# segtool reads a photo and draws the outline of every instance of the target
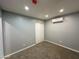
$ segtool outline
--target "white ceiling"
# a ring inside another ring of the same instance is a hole
[[[17,13],[24,15],[38,18],[42,19],[49,19],[56,16],[65,14],[73,12],[79,11],[79,0],[38,0],[38,4],[37,5],[33,5],[31,1],[33,0],[0,0],[1,7],[6,10],[9,11]],[[27,6],[31,9],[28,11],[27,11],[23,8],[26,6]],[[64,12],[63,13],[59,13],[60,8],[61,9],[64,8]],[[50,16],[47,18],[45,17],[46,13],[47,14]]]

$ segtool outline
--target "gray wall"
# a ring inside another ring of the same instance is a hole
[[[79,13],[78,13],[76,14],[75,14],[67,16],[64,17],[64,22],[60,23],[57,23],[53,24],[51,20],[45,22],[45,40],[51,41],[65,46],[79,51]]]
[[[40,20],[38,20],[31,18],[23,16],[8,12],[4,11],[3,12],[3,17],[2,15],[3,19],[3,23],[4,35],[4,43],[5,55],[7,55],[17,51],[21,49],[29,46],[36,43],[35,36],[35,23],[39,21]],[[53,24],[51,21],[51,20],[46,21],[45,24],[45,40],[47,40],[58,43],[59,44],[69,47],[73,49],[79,50],[79,29],[78,24],[79,26],[79,14],[73,14],[75,15],[66,16],[64,17],[64,21],[63,23],[59,23]]]
[[[3,11],[3,20],[4,34],[4,41],[5,51],[5,55],[7,55],[17,51],[21,49],[31,45],[36,43],[34,42],[36,41],[35,38],[35,24],[37,21],[37,20],[27,17],[19,15],[16,14]]]

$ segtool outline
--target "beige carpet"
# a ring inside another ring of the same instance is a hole
[[[79,59],[79,53],[76,53],[66,49],[58,46],[50,43],[48,42],[44,42],[37,44],[37,45],[32,47],[28,49],[18,53],[7,58],[5,59]]]

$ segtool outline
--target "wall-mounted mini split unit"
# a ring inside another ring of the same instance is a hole
[[[52,22],[55,23],[61,23],[65,20],[63,19],[65,18],[62,17],[58,18],[52,19]]]

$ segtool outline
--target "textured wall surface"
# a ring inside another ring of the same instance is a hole
[[[56,23],[54,24],[53,25],[52,20],[49,20],[45,22],[45,40],[51,41],[65,46],[79,51],[79,13],[71,15],[65,16],[64,17],[64,22],[60,23]]]

